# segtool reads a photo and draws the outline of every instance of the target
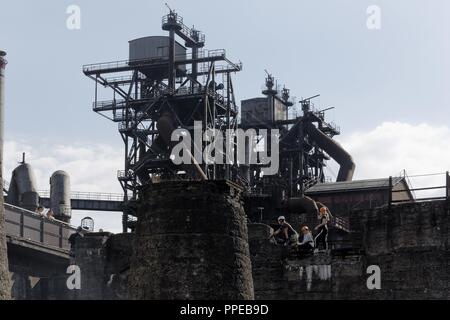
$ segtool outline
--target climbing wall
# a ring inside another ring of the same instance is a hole
[[[144,197],[140,207],[129,280],[130,297],[136,299],[179,299],[183,300],[198,299],[223,299],[230,300],[254,298],[248,241],[247,220],[240,198],[240,190],[226,181],[187,182],[173,181],[153,185],[145,190]]]

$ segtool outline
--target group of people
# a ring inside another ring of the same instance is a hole
[[[278,226],[274,230],[270,237],[276,243],[280,245],[288,245],[297,247],[300,252],[311,252],[315,249],[319,249],[328,250],[328,245],[327,241],[328,233],[328,224],[330,221],[330,215],[329,210],[325,207],[321,207],[318,216],[319,224],[314,229],[317,233],[315,237],[314,237],[309,227],[305,225],[300,228],[303,236],[301,241],[299,241],[299,235],[295,229],[287,222],[284,216],[280,216],[278,219]]]

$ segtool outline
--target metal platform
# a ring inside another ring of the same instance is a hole
[[[70,248],[68,241],[69,236],[77,229],[63,222],[62,222],[41,217],[30,211],[7,204],[5,204],[5,226],[8,242],[17,245],[35,250],[41,251],[48,254],[61,255],[68,258],[68,251]]]
[[[123,208],[123,194],[107,193],[83,192],[71,192],[71,206],[72,210],[95,211],[118,212],[122,212]],[[45,207],[50,207],[50,191],[39,191],[40,199],[40,204]]]

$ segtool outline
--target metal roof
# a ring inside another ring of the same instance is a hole
[[[306,194],[321,193],[328,193],[348,191],[353,191],[373,189],[387,189],[389,186],[389,177],[384,179],[376,179],[360,180],[340,182],[327,183],[323,183],[317,184],[305,191]],[[397,184],[404,180],[404,177],[393,177],[393,185]]]

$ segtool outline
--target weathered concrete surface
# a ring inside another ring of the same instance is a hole
[[[351,253],[344,255],[331,255],[327,253],[322,253],[298,257],[286,247],[277,246],[267,241],[270,231],[268,226],[261,224],[250,224],[249,229],[249,238],[252,261],[255,296],[256,300],[298,300],[331,299],[356,299],[353,293],[367,290],[363,276],[363,257],[357,254]]]
[[[247,221],[240,197],[239,190],[224,181],[207,182],[175,181],[153,185],[144,191],[144,200],[140,207],[136,235],[130,272],[130,296],[135,299],[178,299],[182,300],[199,299],[213,300],[218,299],[234,300],[239,299],[253,299],[254,295],[248,242]]]
[[[10,299],[10,275],[8,269],[8,264],[7,249],[5,231],[4,226],[3,201],[3,197],[0,197],[0,300]],[[0,172],[0,178],[1,176],[1,170]]]
[[[2,192],[0,198],[0,300],[10,299],[10,276],[8,270],[8,264],[6,240],[5,233],[4,208],[3,185],[3,144],[4,136],[3,138],[4,130],[4,93],[5,67],[7,62],[3,57],[7,54],[0,50],[0,120],[0,181]]]
[[[66,282],[67,277],[65,273],[47,278],[40,278],[31,276],[24,272],[21,273],[15,272],[11,274],[11,281],[12,285],[11,290],[11,298],[14,300],[69,300],[73,298],[73,293],[67,289]]]
[[[109,233],[90,233],[77,240],[75,251],[75,259],[74,264],[80,267],[81,275],[81,290],[73,290],[74,299],[83,300],[124,300],[128,298],[127,294],[128,276],[134,234],[118,234],[114,235]]]
[[[395,205],[391,210],[383,208],[355,212],[352,221],[353,227],[359,231],[354,235],[353,250],[339,250],[303,257],[294,254],[285,247],[275,246],[268,241],[270,228],[263,224],[248,224],[248,239],[255,299],[307,300],[326,299],[450,299],[449,222],[448,206],[442,202]],[[80,241],[77,250],[77,262],[82,268],[82,290],[78,294],[78,299],[126,299],[132,250],[141,256],[133,258],[143,283],[137,283],[136,278],[130,279],[133,284],[130,297],[137,299],[136,292],[148,298],[150,294],[168,299],[173,297],[167,291],[174,290],[180,299],[188,299],[183,294],[189,293],[191,298],[218,298],[211,293],[211,287],[238,280],[239,268],[236,276],[230,269],[242,267],[245,260],[239,255],[232,259],[225,255],[227,251],[231,256],[236,248],[244,248],[241,237],[247,228],[242,228],[242,218],[234,219],[232,214],[223,214],[235,200],[213,186],[206,190],[198,185],[188,192],[173,187],[171,194],[183,194],[161,207],[165,199],[172,199],[169,192],[155,191],[153,199],[147,208],[155,208],[156,213],[147,214],[144,218],[147,224],[137,231],[143,243],[135,242],[133,234],[92,234]],[[381,270],[381,290],[369,290],[366,285],[368,277],[367,266],[378,265]],[[204,276],[206,269],[210,271],[216,284]],[[224,207],[219,207],[218,203],[224,203],[224,197],[229,200]],[[227,291],[235,292],[235,286],[228,285]],[[204,193],[203,198],[195,195],[200,191]],[[208,232],[198,233],[200,227]],[[171,227],[174,233],[167,234]],[[197,209],[201,214],[194,216]],[[208,241],[200,241],[204,236]],[[214,204],[207,209],[209,202]]]
[[[82,238],[78,238],[76,243],[75,260],[75,264],[80,268],[81,274],[81,290],[76,290],[76,298],[84,300],[94,300],[103,299],[106,295],[104,283],[107,283],[107,276],[105,272],[106,264],[106,249],[107,245],[106,244],[111,234],[107,233],[97,233],[93,234],[87,234]]]
[[[309,299],[450,299],[450,272],[449,229],[450,223],[448,205],[444,202],[428,202],[395,206],[390,209],[386,207],[356,212],[352,220],[354,228],[358,230],[353,246],[360,249],[353,251],[336,251],[300,258],[295,256],[284,247],[275,246],[268,242],[269,228],[262,224],[249,225],[249,238],[253,269],[253,275],[256,299],[290,299],[294,300]],[[373,265],[379,266],[381,271],[381,290],[369,290],[366,285],[368,277],[367,268]]]
[[[62,250],[46,251],[37,250],[35,247],[30,247],[19,241],[16,242],[9,238],[8,241],[8,251],[9,271],[11,274],[11,298],[15,300],[55,300],[68,299],[71,297],[66,285],[66,280],[68,276],[66,272],[70,262],[68,254]]]
[[[128,299],[128,280],[130,268],[131,255],[133,250],[132,245],[134,241],[134,234],[127,233],[129,234],[117,234],[112,236],[107,243],[107,250],[106,269],[105,271],[107,275],[108,281],[106,285],[107,289],[107,294],[106,298],[112,300],[121,300]]]
[[[450,221],[449,204],[444,201],[433,201],[420,203],[396,205],[390,209],[386,208],[371,210],[365,210],[358,213],[363,245],[366,252],[367,264],[379,265],[382,272],[384,289],[380,290],[385,294],[380,294],[381,298],[392,299],[450,299]]]

